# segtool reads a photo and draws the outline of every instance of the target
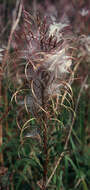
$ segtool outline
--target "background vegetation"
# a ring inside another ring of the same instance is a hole
[[[80,64],[77,63],[78,67],[75,73],[73,83],[71,84],[73,93],[72,100],[73,98],[74,106],[71,100],[67,97],[70,103],[71,109],[74,111],[67,111],[68,103],[64,101],[65,108],[60,105],[57,110],[58,114],[53,113],[52,105],[56,106],[56,99],[48,103],[46,107],[44,106],[45,111],[49,108],[49,113],[53,116],[54,120],[48,120],[46,117],[47,123],[45,120],[42,109],[35,115],[31,113],[28,114],[19,103],[27,94],[23,90],[17,98],[15,93],[22,89],[17,82],[16,74],[18,69],[14,73],[14,59],[18,60],[19,55],[14,48],[18,44],[19,51],[22,46],[15,39],[12,31],[14,23],[18,16],[20,1],[10,0],[0,0],[0,77],[0,189],[3,190],[35,190],[44,189],[68,190],[90,190],[90,116],[89,118],[90,110],[90,80],[89,76],[90,68],[90,12],[90,5],[89,1],[73,1],[63,0],[57,1],[27,1],[23,1],[23,5],[25,10],[35,17],[39,18],[38,23],[42,21],[43,16],[57,16],[60,22],[66,18],[69,19],[70,29],[70,37],[75,36],[70,42],[75,49],[73,57],[80,61]],[[17,34],[20,40],[20,34],[23,34],[22,23],[23,18],[22,17],[17,28]],[[44,140],[47,136],[47,151],[50,158],[46,159],[45,150],[45,141]],[[23,130],[27,126],[26,122],[33,127],[31,129],[23,132],[19,127],[22,126]],[[27,82],[25,77],[23,87],[30,90],[29,82]],[[44,131],[45,123],[51,128],[45,136]],[[38,125],[39,131],[34,127]],[[47,170],[47,173],[45,177],[45,170]],[[76,58],[79,53],[79,59]],[[67,92],[65,88],[63,92]],[[27,106],[31,106],[30,102]],[[76,113],[76,117],[72,113]],[[44,164],[48,159],[48,163]],[[9,65],[8,70],[6,65]],[[37,119],[34,120],[34,115]],[[47,169],[44,168],[47,164]],[[68,89],[71,94],[70,87],[69,89]],[[64,95],[62,92],[62,99]],[[42,124],[43,130],[41,127]]]

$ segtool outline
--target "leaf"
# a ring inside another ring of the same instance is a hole
[[[71,159],[71,158],[66,155],[65,157],[67,161],[68,160],[71,164],[76,173],[77,175],[79,171],[78,170],[76,166],[72,160]]]
[[[84,179],[82,180],[83,190],[89,190],[86,183]]]

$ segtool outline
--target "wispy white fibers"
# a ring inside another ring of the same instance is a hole
[[[62,83],[59,81],[63,79],[64,80],[66,75],[69,73],[70,68],[72,64],[72,61],[71,56],[68,55],[67,52],[69,48],[69,44],[67,42],[60,46],[58,48],[58,46],[50,52],[46,53],[45,54],[45,58],[44,63],[46,70],[48,70],[50,72],[52,80],[48,82],[48,85],[46,89],[46,93],[47,93],[52,96],[52,95],[56,94],[60,94],[61,89],[62,87]],[[52,24],[50,24],[49,29],[49,37],[54,37],[52,38],[56,39],[57,43],[61,41],[63,39],[62,30],[63,29],[68,26],[69,26],[69,24],[68,22],[64,23],[61,22],[57,23],[55,19],[52,19]]]
[[[69,24],[67,23],[62,23],[60,22],[58,23],[55,21],[54,20],[52,24],[50,24],[49,29],[49,38],[50,36],[54,37],[52,36],[56,37],[57,41],[58,42],[59,42],[61,37],[62,37],[61,30],[65,27],[69,26]]]
[[[72,61],[71,56],[68,55],[67,52],[69,48],[69,44],[67,43],[68,42],[64,43],[61,47],[57,45],[57,47],[50,52],[45,54],[45,62],[44,60],[46,69],[47,70],[51,73],[52,76],[53,74],[53,78],[52,82],[48,83],[50,84],[48,88],[48,93],[51,94],[55,93],[55,92],[59,93],[60,91],[60,87],[61,89],[62,83],[61,85],[59,80],[59,84],[57,81],[63,77],[65,77],[65,75],[69,73],[70,68],[72,64]],[[53,18],[51,18],[52,22],[52,24],[50,24],[49,29],[49,34],[48,32],[49,37],[52,37],[57,40],[57,43],[61,41],[63,39],[62,30],[63,29],[65,29],[65,27],[69,26],[69,22],[56,22],[56,20],[53,16]]]
[[[88,15],[89,14],[89,10],[86,8],[84,8],[79,11],[79,12],[82,17],[83,15],[83,17]]]
[[[67,73],[68,73],[68,71],[72,63],[71,57],[66,54],[65,48],[64,48],[60,50],[57,49],[54,53],[50,54],[47,55],[46,62],[48,65],[48,70],[52,72],[52,70],[55,74],[55,77],[60,77],[62,74]]]
[[[81,44],[83,48],[84,46],[86,50],[87,51],[85,52],[90,54],[90,35],[86,36],[87,35],[81,35],[80,38],[80,44]]]
[[[90,35],[86,36],[83,36],[85,37],[81,38],[83,43],[86,48],[87,52],[89,52],[90,54]]]
[[[70,68],[72,64],[72,60],[70,56],[66,54],[66,49],[64,46],[63,49],[57,49],[52,53],[46,55],[45,62],[46,69],[51,73],[49,74],[53,77],[49,77],[52,78],[51,81],[48,81],[48,85],[46,89],[46,92],[50,95],[60,94],[60,91],[62,87],[62,82],[59,82],[65,79],[65,77],[69,72]]]

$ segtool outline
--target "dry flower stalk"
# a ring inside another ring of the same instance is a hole
[[[74,60],[73,55],[73,49],[70,44],[72,43],[74,37],[70,38],[64,35],[62,31],[70,24],[67,24],[58,23],[52,20],[52,24],[48,24],[45,17],[43,22],[38,16],[34,18],[27,12],[24,9],[22,15],[24,22],[20,30],[15,32],[15,40],[13,41],[14,51],[12,55],[10,55],[9,61],[11,62],[7,67],[9,76],[15,81],[16,79],[16,91],[11,99],[15,98],[16,103],[20,106],[25,108],[29,118],[26,122],[21,113],[23,109],[18,112],[17,120],[17,124],[21,132],[20,138],[23,145],[23,138],[32,138],[38,141],[43,144],[44,156],[43,177],[41,190],[45,190],[47,185],[48,159],[48,149],[47,151],[48,137],[47,139],[49,129],[48,122],[54,119],[58,121],[57,117],[60,111],[61,103],[62,98],[63,100],[63,104],[66,97],[67,93],[72,100],[71,79],[70,81],[69,77],[72,73],[72,69]],[[33,128],[31,132],[31,121],[35,119],[36,124],[35,123],[35,128]],[[22,126],[21,121],[19,118],[20,114],[24,121]],[[30,128],[30,132],[27,132],[29,129]],[[30,122],[30,127],[28,125]],[[64,154],[63,152],[61,158]],[[36,125],[40,127],[36,127]]]

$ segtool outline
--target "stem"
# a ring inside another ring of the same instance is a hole
[[[3,135],[2,122],[0,124],[0,148],[2,146],[3,140]],[[2,105],[2,92],[1,94],[2,88],[2,80],[0,76],[0,102]],[[1,151],[0,156],[0,164],[2,167],[4,162],[3,159],[3,153]]]
[[[45,122],[44,127],[43,136],[44,150],[45,159],[43,169],[44,169],[43,178],[43,184],[42,189],[45,190],[46,190],[46,185],[47,171],[47,166],[48,162],[47,155],[47,127]]]
[[[43,113],[43,121],[44,125],[42,126],[44,127],[43,132],[43,142],[44,154],[45,158],[43,168],[43,181],[42,190],[46,190],[46,186],[47,172],[48,159],[47,148],[47,117],[44,111]],[[44,110],[45,108],[44,93],[44,87],[42,84],[42,106]]]

